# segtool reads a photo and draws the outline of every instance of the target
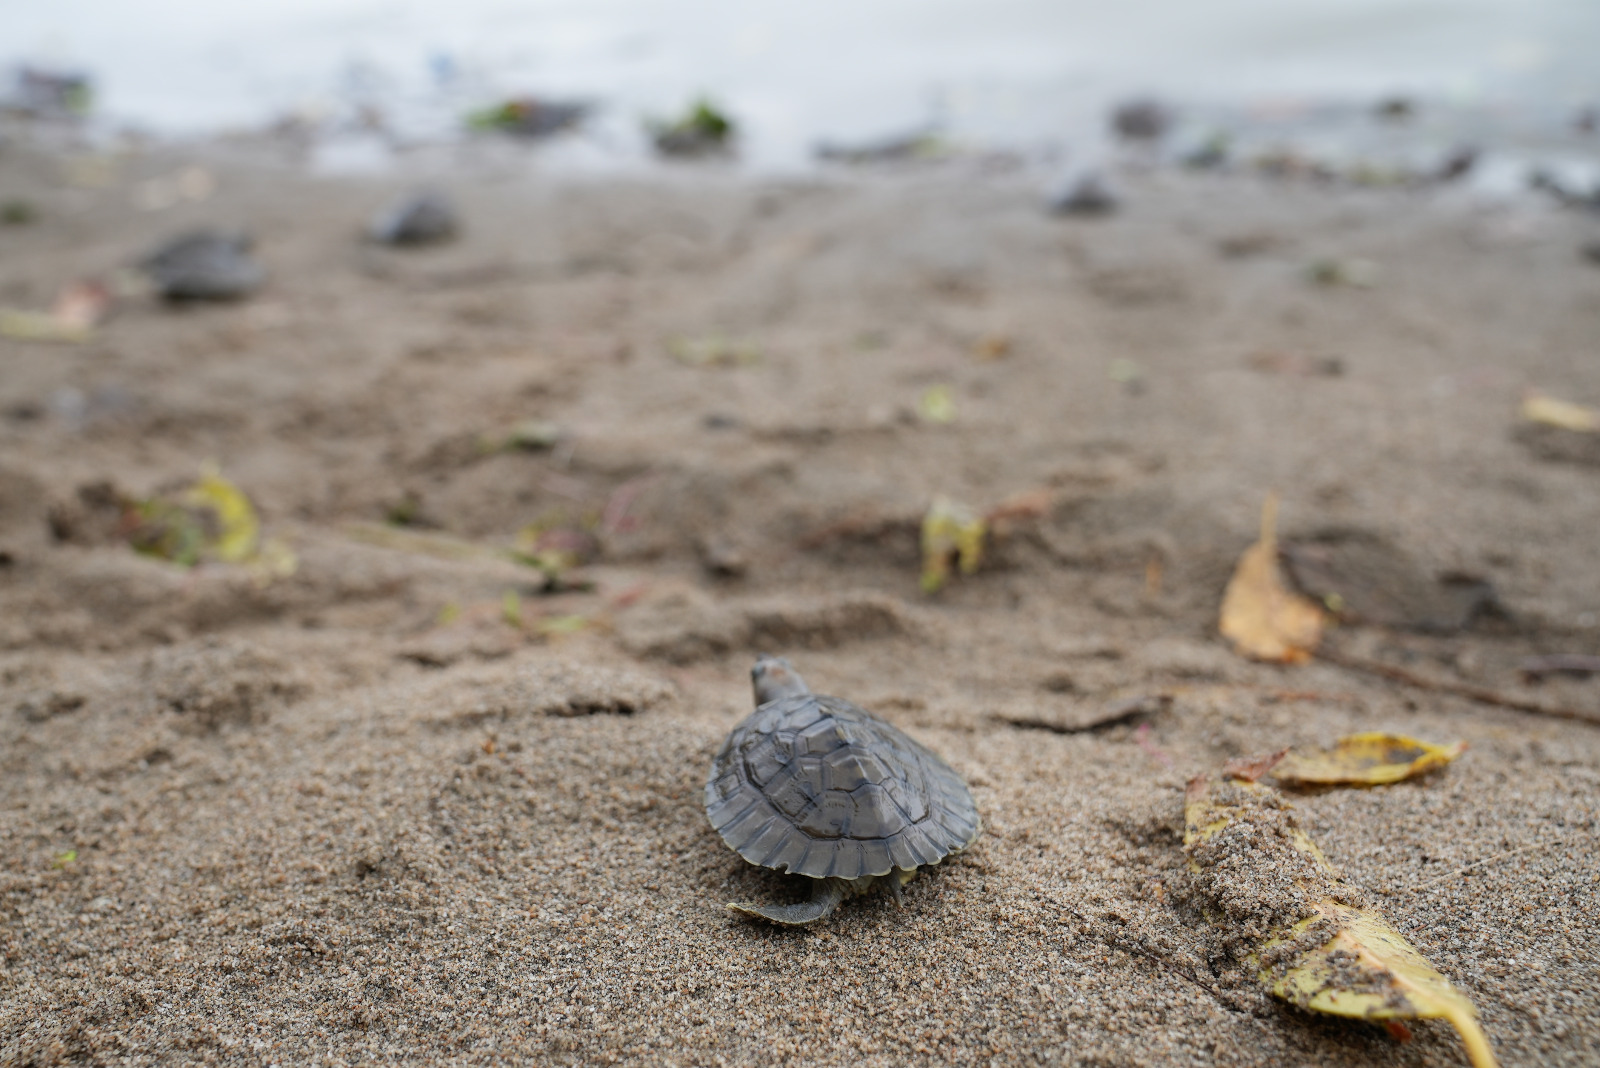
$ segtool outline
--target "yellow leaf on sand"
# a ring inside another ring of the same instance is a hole
[[[109,310],[112,298],[109,290],[99,282],[79,281],[68,285],[59,292],[51,311],[47,313],[15,309],[0,309],[0,335],[31,341],[80,343],[91,339],[96,325],[104,319]]]
[[[1600,432],[1600,411],[1592,408],[1531,392],[1523,400],[1519,413],[1523,420],[1552,426],[1572,431],[1593,433]]]
[[[956,408],[953,391],[949,385],[937,384],[926,389],[919,398],[917,408],[919,416],[926,422],[943,425],[953,422],[956,417]]]
[[[1272,993],[1304,1009],[1376,1022],[1425,1018],[1444,1018],[1456,1029],[1474,1068],[1494,1068],[1496,1061],[1470,1001],[1454,987],[1376,911],[1363,906],[1363,893],[1341,880],[1322,852],[1296,823],[1292,807],[1275,789],[1237,778],[1197,776],[1186,789],[1184,846],[1199,890],[1220,915],[1212,918],[1261,931],[1248,958],[1259,982]]]
[[[222,477],[216,465],[208,462],[202,469],[201,477],[185,496],[185,504],[193,507],[210,509],[216,517],[218,530],[210,546],[211,553],[217,560],[227,563],[243,563],[255,556],[260,536],[260,523],[256,512],[248,497],[231,482]]]
[[[1466,750],[1465,742],[1449,746],[1437,746],[1407,737],[1377,732],[1364,732],[1340,738],[1332,749],[1312,752],[1292,750],[1273,767],[1273,776],[1281,782],[1304,784],[1342,784],[1379,785],[1397,782],[1448,764]]]
[[[926,593],[934,593],[943,587],[949,576],[952,555],[956,560],[962,574],[971,574],[980,563],[987,525],[983,519],[967,507],[941,496],[935,498],[923,520],[921,536],[923,555],[922,589]]]
[[[1263,968],[1260,977],[1273,994],[1308,1010],[1374,1021],[1441,1018],[1451,1023],[1460,1036],[1471,1063],[1478,1068],[1491,1068],[1497,1061],[1478,1023],[1473,1003],[1448,983],[1415,948],[1375,912],[1351,908],[1332,901],[1321,901],[1315,914],[1262,945],[1262,960],[1282,951],[1290,967]],[[1310,933],[1314,948],[1302,949],[1299,941]],[[1322,943],[1324,928],[1338,932]]]
[[[1276,497],[1270,494],[1263,507],[1260,539],[1242,555],[1224,595],[1219,622],[1221,633],[1230,639],[1239,653],[1260,660],[1297,663],[1309,660],[1322,635],[1324,611],[1313,602],[1287,588],[1282,578],[1275,535]]]
[[[61,320],[55,314],[7,308],[0,308],[0,335],[28,341],[77,343],[89,340],[93,332],[90,327],[79,322]]]
[[[680,337],[670,340],[667,345],[668,352],[679,362],[692,367],[734,367],[760,364],[762,357],[761,350],[754,344],[737,341],[718,335],[699,338]]]

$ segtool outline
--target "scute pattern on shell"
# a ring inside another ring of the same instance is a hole
[[[761,706],[733,730],[713,763],[705,794],[708,816],[727,844],[752,864],[817,878],[856,878],[933,864],[971,844],[982,826],[968,786],[941,758],[878,717],[840,698],[809,695],[782,698]]]

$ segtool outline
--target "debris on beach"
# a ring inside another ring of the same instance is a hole
[[[479,441],[479,451],[485,453],[521,451],[526,452],[543,452],[554,448],[566,438],[566,430],[559,424],[545,419],[531,418],[520,421],[502,433],[484,434]]]
[[[1214,170],[1226,166],[1230,161],[1232,145],[1232,137],[1226,131],[1213,131],[1188,147],[1178,151],[1177,156],[1178,162],[1184,167],[1195,170]]]
[[[1527,185],[1532,190],[1545,193],[1564,206],[1577,209],[1600,210],[1600,183],[1591,184],[1587,189],[1577,187],[1564,175],[1544,167],[1535,167],[1527,174]]]
[[[0,335],[21,340],[76,343],[90,340],[96,327],[109,314],[113,295],[104,284],[90,280],[80,280],[61,289],[49,313],[0,307]]]
[[[1014,340],[1010,335],[1002,333],[991,333],[983,336],[973,343],[971,350],[973,356],[981,362],[993,362],[1004,358],[1011,354],[1014,348]]]
[[[1524,399],[1519,409],[1519,420],[1514,433],[1515,438],[1542,460],[1600,466],[1600,409],[1530,392]]]
[[[1525,658],[1519,665],[1518,671],[1526,682],[1540,682],[1549,677],[1557,675],[1581,679],[1586,679],[1600,674],[1600,655],[1570,654],[1551,654]]]
[[[1497,1063],[1471,1001],[1453,986],[1367,902],[1365,893],[1343,881],[1318,847],[1297,824],[1291,805],[1272,788],[1237,777],[1200,775],[1190,780],[1186,788],[1184,849],[1207,915],[1234,944],[1259,983],[1274,995],[1303,1009],[1397,1026],[1394,1033],[1405,1034],[1403,1020],[1442,1018],[1456,1028],[1473,1068],[1492,1068]]]
[[[926,128],[857,143],[822,142],[815,149],[816,158],[822,161],[855,165],[883,164],[934,159],[950,154],[950,146],[932,129]]]
[[[1049,202],[1049,209],[1053,214],[1068,216],[1101,216],[1110,214],[1119,208],[1121,199],[1098,172],[1091,171],[1070,178]]]
[[[1435,182],[1446,183],[1459,180],[1467,176],[1477,165],[1481,156],[1481,151],[1474,145],[1464,145],[1456,148],[1446,155],[1428,177]]]
[[[920,583],[923,591],[929,594],[937,593],[947,583],[954,562],[961,574],[972,574],[981,562],[987,527],[985,520],[969,508],[940,495],[934,499],[922,521],[921,540],[923,567]]]
[[[1525,421],[1582,433],[1600,433],[1600,410],[1531,391],[1524,399],[1519,409],[1519,416]]]
[[[573,574],[581,567],[592,562],[601,554],[601,544],[592,523],[571,522],[561,515],[546,521],[529,524],[519,531],[510,554],[514,561],[541,571],[545,580],[541,593],[549,593],[588,590],[593,585]]]
[[[1137,395],[1145,390],[1145,376],[1143,370],[1137,362],[1125,357],[1116,357],[1107,364],[1107,379],[1123,387],[1128,394]]]
[[[593,105],[585,102],[551,100],[533,97],[516,97],[471,113],[466,117],[466,124],[472,129],[497,132],[528,139],[543,139],[578,126],[593,111]]]
[[[368,238],[377,243],[394,246],[410,247],[445,243],[456,237],[460,228],[458,215],[452,203],[442,194],[430,191],[412,195],[382,210],[371,220],[367,229]]]
[[[1442,747],[1404,736],[1378,732],[1363,732],[1339,738],[1330,750],[1291,749],[1272,768],[1273,777],[1280,782],[1298,785],[1383,785],[1402,781],[1444,766],[1460,756],[1467,748],[1464,742]]]
[[[1283,234],[1269,230],[1253,230],[1225,236],[1217,240],[1215,247],[1218,254],[1226,259],[1241,259],[1270,253],[1281,249],[1287,242]]]
[[[703,337],[680,337],[671,339],[667,344],[667,350],[674,359],[688,367],[731,367],[752,366],[760,363],[762,358],[761,349],[754,343],[736,340],[720,335],[711,335]]]
[[[1336,357],[1315,358],[1279,350],[1264,350],[1249,355],[1245,361],[1252,369],[1263,373],[1288,375],[1302,377],[1342,377],[1345,371],[1344,361]]]
[[[1493,586],[1481,578],[1452,572],[1436,579],[1406,552],[1383,537],[1367,530],[1339,528],[1283,543],[1280,557],[1293,586],[1342,622],[1370,624],[1428,633],[1457,633],[1486,612],[1492,612],[1500,605]]]
[[[1416,103],[1410,98],[1399,95],[1382,98],[1374,107],[1373,112],[1376,117],[1383,120],[1393,122],[1407,120],[1415,116],[1417,109]]]
[[[10,198],[0,203],[0,225],[15,226],[29,225],[39,219],[39,211],[32,201],[21,198]]]
[[[26,118],[48,120],[80,119],[88,114],[93,104],[93,82],[86,73],[25,66],[16,71],[10,91],[0,101],[0,111]]]
[[[1130,141],[1152,142],[1162,139],[1173,125],[1175,116],[1171,108],[1154,98],[1137,98],[1120,103],[1113,108],[1110,117],[1110,128],[1120,138]]]
[[[59,541],[94,540],[92,529],[110,530],[137,551],[187,567],[209,562],[245,566],[261,586],[295,573],[298,558],[282,539],[263,539],[258,513],[246,493],[222,475],[215,464],[207,462],[195,482],[180,489],[141,499],[127,496],[106,483],[80,489],[77,509],[54,509],[50,521]]]
[[[647,120],[646,127],[658,154],[666,157],[691,158],[726,154],[731,148],[737,132],[734,121],[706,97],[692,103],[682,116],[670,122]]]
[[[146,211],[160,211],[168,209],[186,201],[197,202],[207,200],[216,192],[217,180],[211,170],[198,166],[188,166],[167,174],[157,176],[138,183],[133,190],[132,199],[135,205]]]
[[[1287,587],[1280,569],[1275,529],[1277,497],[1269,494],[1263,506],[1259,539],[1241,557],[1225,592],[1218,623],[1222,634],[1231,640],[1239,653],[1253,659],[1277,662],[1299,663],[1308,661],[1321,639],[1325,618],[1321,607]]]
[[[947,383],[931,385],[919,395],[917,406],[917,414],[925,422],[936,425],[945,425],[953,422],[956,417],[956,406],[952,388]]]
[[[1313,261],[1307,268],[1307,278],[1318,285],[1332,287],[1373,288],[1378,282],[1378,267],[1372,261],[1361,258],[1324,258]]]
[[[171,240],[139,262],[137,268],[152,280],[161,296],[172,302],[205,300],[224,301],[237,300],[254,292],[265,280],[265,271],[251,256],[252,238],[242,233],[198,229]]]
[[[538,592],[551,593],[589,590],[592,585],[570,573],[598,552],[598,540],[580,528],[547,528],[535,524],[523,529],[511,546],[488,545],[435,531],[421,531],[371,523],[354,523],[346,526],[343,532],[353,540],[398,552],[452,561],[503,561],[534,569],[541,573],[543,580]]]

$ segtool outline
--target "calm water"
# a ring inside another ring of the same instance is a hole
[[[589,98],[605,108],[584,139],[593,154],[637,155],[639,118],[675,111],[694,94],[710,92],[743,122],[745,158],[779,167],[805,158],[818,139],[868,137],[933,122],[968,143],[1029,149],[1056,144],[1098,129],[1106,101],[1135,92],[1161,93],[1201,120],[1330,116],[1397,92],[1426,100],[1437,141],[1483,133],[1510,140],[1555,137],[1581,104],[1600,102],[1600,0],[1028,0],[740,0],[272,0],[225,4],[207,0],[0,0],[0,64],[26,61],[81,68],[96,76],[101,116],[179,135],[260,124],[287,111],[334,117],[369,103],[407,137],[425,139],[452,131],[467,108],[516,92]]]

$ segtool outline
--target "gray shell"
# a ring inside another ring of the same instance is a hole
[[[969,845],[980,834],[981,822],[967,784],[939,756],[874,715],[840,698],[808,694],[769,701],[735,727],[713,762],[705,793],[708,816],[727,844],[752,864],[817,878],[853,879],[934,864]]]
[[[139,266],[154,282],[162,297],[173,301],[196,300],[234,300],[247,296],[265,281],[265,271],[250,255],[252,240],[245,234],[198,229],[169,242],[143,260]]]

